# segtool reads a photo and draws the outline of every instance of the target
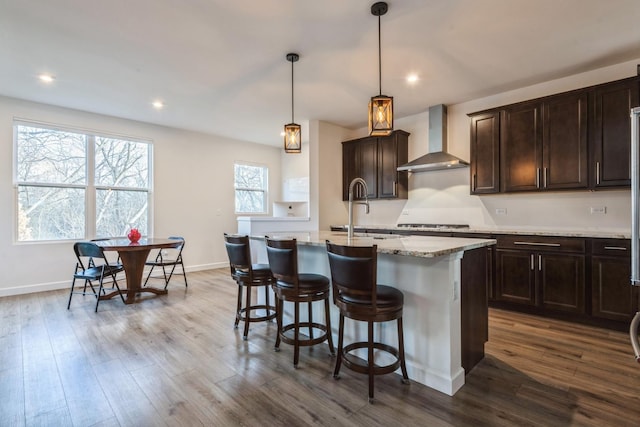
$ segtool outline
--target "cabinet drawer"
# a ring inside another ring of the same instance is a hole
[[[627,239],[592,239],[592,254],[596,255],[617,256],[627,257],[630,256],[631,250],[631,241]]]
[[[550,237],[542,236],[516,236],[510,235],[508,236],[498,236],[497,243],[498,248],[540,251],[551,251],[574,252],[585,253],[585,239],[579,238]]]

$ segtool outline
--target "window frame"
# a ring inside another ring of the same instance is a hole
[[[234,213],[237,215],[269,215],[269,168],[266,164],[237,160],[233,164],[233,177],[234,199]],[[261,168],[263,175],[263,188],[259,190],[254,188],[237,187],[236,176],[235,170],[237,166],[244,166]],[[245,211],[240,211],[236,210],[237,200],[237,191],[244,191],[263,192],[263,209],[261,212]]]
[[[77,127],[61,125],[19,118],[14,118],[12,125],[13,133],[13,169],[12,174],[14,191],[13,212],[13,238],[14,244],[26,245],[59,243],[96,238],[97,226],[97,191],[109,190],[147,193],[147,235],[152,238],[154,213],[153,206],[154,182],[153,163],[153,141],[132,136]],[[48,183],[18,180],[18,126],[23,126],[61,132],[81,134],[85,136],[85,172],[86,180],[85,184]],[[67,188],[85,190],[84,205],[85,210],[84,219],[84,236],[79,238],[70,238],[31,240],[20,240],[19,231],[19,194],[21,186],[49,188]],[[95,149],[98,138],[116,139],[128,142],[147,144],[148,187],[128,187],[95,185]],[[124,236],[109,236],[113,237],[126,237]]]

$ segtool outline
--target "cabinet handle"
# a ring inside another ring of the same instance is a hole
[[[540,188],[540,168],[537,168],[536,171],[536,188]]]
[[[547,188],[547,181],[548,169],[546,166],[543,171],[543,188]]]
[[[532,254],[530,254],[530,267],[533,272],[534,269],[534,255]]]
[[[541,256],[539,253],[538,258],[538,270],[541,271],[542,271],[542,265]]]
[[[477,175],[475,173],[473,174],[472,185],[473,191],[477,191]]]
[[[610,246],[605,246],[604,249],[607,250],[611,250],[626,251],[627,249],[626,247]]]
[[[393,181],[393,187],[392,194],[394,197],[397,196],[397,181]]]
[[[514,245],[525,245],[536,246],[555,247],[559,247],[562,246],[558,243],[553,243],[533,242],[526,242],[516,241],[515,240]]]
[[[600,161],[596,162],[596,184],[599,185],[600,183]]]

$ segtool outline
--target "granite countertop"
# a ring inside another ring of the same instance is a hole
[[[345,233],[341,232],[320,231],[316,232],[268,233],[271,238],[296,238],[298,245],[319,246],[325,246],[327,240],[340,245],[363,246],[370,246],[374,244],[378,246],[378,253],[427,258],[431,258],[492,245],[497,241],[493,239],[485,239],[427,236],[407,236],[383,234],[355,233],[354,238],[349,241]],[[252,239],[260,240],[265,236],[251,236]]]
[[[380,224],[376,225],[358,225],[354,226],[354,230],[377,230],[381,231],[385,230],[404,231],[421,231],[470,233],[487,234],[502,234],[523,235],[546,236],[593,238],[606,238],[627,239],[631,238],[631,234],[630,230],[577,229],[560,229],[525,227],[513,227],[509,228],[489,227],[481,227],[471,226],[470,228],[424,227],[402,227],[392,224]],[[347,229],[346,225],[330,226],[335,229],[341,227],[345,232]]]

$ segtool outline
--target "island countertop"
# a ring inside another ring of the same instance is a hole
[[[326,246],[326,239],[336,244],[355,246],[366,246],[377,245],[378,253],[425,258],[432,258],[496,244],[496,239],[461,238],[453,237],[421,236],[408,236],[368,233],[355,233],[355,237],[349,240],[345,232],[319,231],[317,232],[281,232],[269,233],[269,237],[287,239],[296,238],[298,245],[317,246]],[[264,235],[252,235],[251,239],[263,239]]]

